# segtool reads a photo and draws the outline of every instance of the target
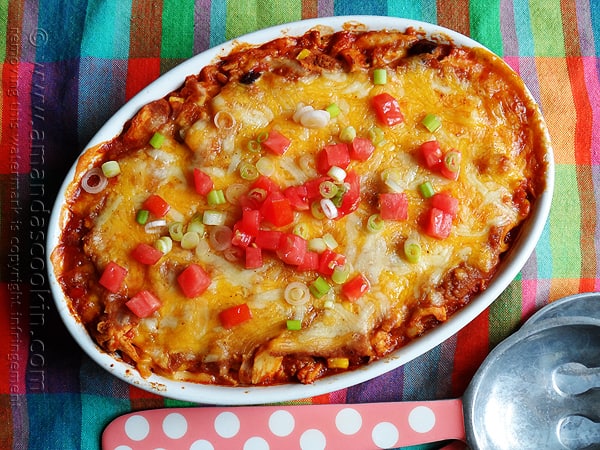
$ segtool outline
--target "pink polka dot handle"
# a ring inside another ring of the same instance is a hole
[[[119,417],[109,424],[103,434],[101,447],[105,450],[178,449],[201,450],[269,450],[284,449],[321,450],[342,448],[346,450],[384,449],[452,439],[465,440],[462,400],[456,399],[425,402],[415,402],[276,406],[200,407],[150,410],[135,412]]]

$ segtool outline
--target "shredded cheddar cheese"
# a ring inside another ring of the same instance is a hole
[[[445,320],[485,288],[544,185],[544,150],[539,114],[521,82],[499,59],[482,49],[459,48],[450,43],[426,41],[413,30],[405,32],[341,32],[325,36],[314,30],[301,37],[286,37],[258,47],[244,45],[186,81],[180,90],[145,106],[117,138],[91,149],[82,157],[66,203],[62,241],[51,258],[74,311],[104,349],[118,352],[145,376],[153,372],[176,379],[202,383],[267,385],[295,380],[305,383],[338,371],[350,370],[386,355]],[[169,234],[169,224],[180,221],[184,227],[208,213],[222,220],[229,233],[223,248],[216,249],[208,237],[217,225],[205,222],[192,249],[178,241],[154,264],[143,264],[131,257],[140,242],[153,246],[158,239]],[[85,171],[108,160],[118,160],[120,171],[102,192],[90,195],[77,187]],[[167,201],[169,210],[152,228],[136,223],[136,214],[151,193]],[[190,265],[200,266],[208,278],[191,281],[208,285],[198,296],[186,297],[179,274]],[[284,290],[291,282],[311,286],[319,276],[325,281],[301,306],[285,301]],[[152,292],[161,305],[147,316],[124,304],[139,291]],[[114,294],[97,283],[110,261],[128,271]],[[194,168],[208,175],[221,199],[212,203],[194,187]],[[398,218],[383,221],[381,229],[367,230],[368,218],[380,212],[384,192]],[[436,209],[419,189],[425,182],[457,203],[456,211],[443,203]],[[381,114],[390,114],[390,104],[378,111],[373,99],[381,94],[394,101],[400,115],[383,124]],[[429,168],[421,144],[435,140],[443,159]],[[270,176],[241,174],[244,164],[253,166],[267,156]],[[334,248],[313,253],[307,242],[327,235]],[[417,241],[421,253],[409,262],[402,248],[409,237]],[[272,131],[288,140],[271,149],[260,143]],[[371,146],[366,154],[353,154],[352,140],[360,138]],[[325,179],[332,194],[305,199]],[[343,284],[331,280],[334,267],[349,271]],[[386,67],[386,83],[373,83],[373,70]],[[443,156],[452,150],[459,154],[454,166],[444,166]],[[439,121],[431,132],[422,122],[429,113]],[[235,185],[237,194],[227,201],[223,192]],[[149,142],[157,131],[164,137],[159,146]],[[335,160],[332,178],[321,166]],[[256,224],[243,211],[260,211]],[[365,282],[343,286],[359,274]],[[325,109],[336,104],[334,118]]]

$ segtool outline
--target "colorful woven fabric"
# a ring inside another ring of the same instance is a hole
[[[388,0],[195,0],[89,0],[85,1],[11,0],[0,2],[0,55],[2,90],[0,94],[1,127],[0,132],[0,366],[0,449],[99,449],[101,432],[110,420],[123,413],[142,408],[190,405],[146,393],[112,377],[83,354],[58,318],[47,283],[45,237],[49,213],[62,179],[90,138],[115,111],[143,87],[182,60],[229,39],[264,27],[307,18],[354,14],[397,16],[439,24],[475,38],[505,59],[520,74],[543,110],[554,146],[556,165],[556,190],[550,218],[534,253],[518,276],[492,306],[458,334],[411,363],[367,383],[324,396],[306,399],[305,403],[368,402],[459,397],[488,352],[536,310],[554,300],[574,293],[600,290],[600,0]]]

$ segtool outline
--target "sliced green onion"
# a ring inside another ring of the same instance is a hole
[[[331,199],[335,206],[339,208],[341,206],[344,196],[349,188],[349,186],[345,183],[343,184],[338,185],[338,191],[336,195]]]
[[[284,291],[284,297],[285,301],[291,305],[295,306],[299,306],[304,304],[309,301],[310,297],[310,290],[306,284],[299,282],[292,282],[287,285]]]
[[[325,218],[326,217],[320,204],[320,202],[316,201],[311,204],[311,212],[314,218],[315,218],[320,220]]]
[[[430,181],[426,181],[422,183],[418,186],[418,187],[421,194],[425,199],[430,198],[435,194],[435,190],[431,182]]]
[[[378,127],[374,127],[369,130],[369,136],[373,144],[373,145],[377,146],[381,145],[385,143],[385,137],[384,133],[382,129]]]
[[[308,249],[315,252],[320,253],[324,252],[327,248],[327,244],[326,244],[324,239],[322,238],[313,238],[308,241]]]
[[[327,173],[330,177],[334,179],[336,182],[341,183],[346,179],[347,174],[345,170],[337,166],[332,166]]]
[[[103,173],[107,178],[111,178],[120,174],[121,172],[120,166],[118,162],[113,160],[106,162],[102,164],[101,169]]]
[[[256,139],[258,143],[261,143],[268,139],[269,135],[269,132],[265,131],[260,133],[259,133]]]
[[[310,284],[309,289],[312,295],[317,298],[321,298],[328,293],[331,287],[327,281],[323,277],[319,276],[317,279]]]
[[[165,254],[170,252],[171,251],[173,246],[173,242],[171,238],[167,236],[163,236],[161,237],[155,241],[154,247],[159,250],[163,253]]]
[[[267,192],[265,189],[259,188],[254,188],[248,192],[248,196],[252,199],[257,200],[255,201],[261,202],[265,200],[267,196]]]
[[[343,142],[347,143],[351,143],[355,138],[357,134],[356,129],[352,126],[347,126],[340,132],[339,139]]]
[[[421,246],[418,241],[414,238],[408,238],[404,244],[404,250],[405,256],[408,262],[413,263],[413,264],[418,262],[420,258],[421,254]]]
[[[156,132],[151,138],[149,142],[152,147],[156,149],[159,149],[162,145],[164,143],[165,137],[164,135],[158,132]]]
[[[207,195],[207,200],[208,204],[212,206],[219,205],[226,203],[225,195],[224,194],[223,190],[217,189],[212,189]]]
[[[301,125],[307,128],[313,128],[313,129],[325,127],[329,123],[330,115],[327,111],[323,110],[315,110],[313,109],[302,112],[299,116],[299,118]]]
[[[376,233],[384,229],[385,223],[384,221],[379,214],[375,213],[377,214],[373,214],[368,218],[367,223],[367,230],[372,233]]]
[[[215,115],[213,119],[215,126],[219,129],[225,130],[229,130],[236,126],[236,120],[234,116],[230,112],[226,111],[218,111]]]
[[[162,219],[158,219],[153,221],[145,223],[144,228],[145,232],[149,234],[162,232],[164,227],[167,225],[166,220]]]
[[[266,157],[262,157],[257,161],[256,166],[256,168],[260,174],[261,174],[268,177],[274,174],[275,168],[274,164],[271,158],[264,156]]]
[[[375,68],[373,72],[373,83],[376,85],[383,85],[387,83],[387,73],[386,69],[382,68]]]
[[[329,112],[331,118],[334,118],[339,115],[340,111],[340,110],[339,106],[335,103],[333,103],[328,106],[327,106],[325,110],[328,112]]]
[[[247,188],[244,184],[240,183],[235,183],[228,186],[225,191],[225,197],[228,202],[235,205],[239,204],[239,199],[243,194],[247,192]]]
[[[204,234],[205,230],[204,224],[203,224],[201,215],[195,215],[188,224],[186,230],[186,231],[198,233],[201,237]]]
[[[403,184],[402,175],[398,169],[392,169],[385,169],[381,174],[382,180],[387,187],[393,192],[398,193],[404,191]]]
[[[194,232],[186,232],[183,236],[180,244],[182,248],[190,250],[196,248],[200,242],[200,237],[198,233]]]
[[[223,225],[226,220],[226,213],[224,212],[212,210],[207,210],[203,212],[203,217],[202,221],[204,225]]]
[[[93,167],[84,174],[81,181],[81,187],[87,192],[91,194],[96,194],[100,192],[105,189],[108,184],[108,180],[99,167]]]
[[[308,57],[312,53],[307,49],[305,48],[301,50],[296,57],[297,60],[302,60]]]
[[[250,140],[247,145],[247,149],[251,152],[255,153],[259,153],[260,152],[262,148],[260,144],[257,140]]]
[[[319,203],[324,215],[329,219],[334,219],[338,217],[339,213],[337,207],[333,202],[332,200],[327,198],[322,198]]]
[[[145,225],[147,223],[149,216],[149,211],[144,209],[142,209],[137,211],[136,216],[136,222],[141,225]]]
[[[440,128],[442,124],[440,118],[434,114],[427,114],[423,119],[421,123],[430,132],[434,132]]]
[[[302,323],[301,320],[294,319],[290,319],[286,321],[286,323],[287,329],[291,331],[296,331],[301,330]]]
[[[331,250],[337,248],[339,244],[338,243],[334,237],[334,236],[329,233],[326,233],[322,238],[326,246]]]
[[[307,239],[309,234],[308,226],[304,223],[300,222],[294,226],[293,230],[293,234],[294,234],[303,238],[303,239]]]
[[[178,242],[182,240],[184,234],[183,227],[183,223],[181,222],[172,222],[169,226],[169,234],[172,240]]]
[[[217,251],[223,251],[232,246],[232,241],[233,233],[232,229],[224,225],[219,225],[212,228],[209,233],[208,239],[211,246]]]
[[[336,195],[338,191],[338,187],[337,186],[334,182],[327,180],[320,183],[319,187],[319,191],[320,195],[324,198],[332,198]]]
[[[332,275],[331,276],[332,281],[337,284],[340,285],[344,283],[348,280],[350,273],[350,269],[346,266],[336,266],[333,271]]]
[[[259,175],[259,173],[255,166],[249,163],[245,162],[241,164],[239,169],[240,175],[244,180],[252,181],[257,179]]]
[[[449,171],[454,173],[458,171],[460,167],[461,155],[457,150],[450,150],[445,154],[444,159],[444,165]]]

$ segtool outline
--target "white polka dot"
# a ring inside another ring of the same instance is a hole
[[[117,447],[113,450],[134,450],[130,447],[125,445],[121,445]]]
[[[250,438],[244,443],[243,450],[269,450],[269,445],[266,440],[260,437],[254,437]]]
[[[162,426],[163,430],[166,436],[172,439],[179,439],[185,435],[187,431],[188,425],[186,420],[184,416],[178,413],[171,413],[164,418]]]
[[[346,435],[351,435],[355,434],[359,431],[362,426],[362,418],[359,412],[352,408],[343,408],[336,416],[335,422],[338,430],[342,433]]]
[[[382,449],[393,448],[397,442],[399,437],[399,433],[397,428],[392,423],[386,422],[381,422],[374,427],[372,433],[372,439],[375,445]]]
[[[326,446],[326,440],[325,436],[321,431],[314,429],[309,429],[302,434],[300,438],[300,448],[303,450],[324,450]]]
[[[238,417],[234,413],[230,412],[223,412],[218,415],[215,420],[214,425],[215,430],[221,437],[226,438],[231,438],[235,436],[239,431],[240,427],[240,422]]]
[[[204,440],[198,440],[194,442],[190,445],[190,450],[214,450],[214,446],[208,441]]]
[[[435,425],[436,419],[434,412],[429,408],[425,406],[418,406],[411,411],[408,418],[409,424],[411,428],[415,431],[419,433],[426,433],[432,430]]]
[[[131,439],[135,441],[140,441],[144,439],[148,436],[150,430],[150,426],[146,418],[138,415],[134,415],[129,417],[126,421],[125,426],[125,432],[127,436]]]
[[[291,413],[287,411],[283,410],[276,411],[270,416],[268,425],[272,433],[277,436],[282,437],[288,436],[294,430],[295,424],[295,420]]]

